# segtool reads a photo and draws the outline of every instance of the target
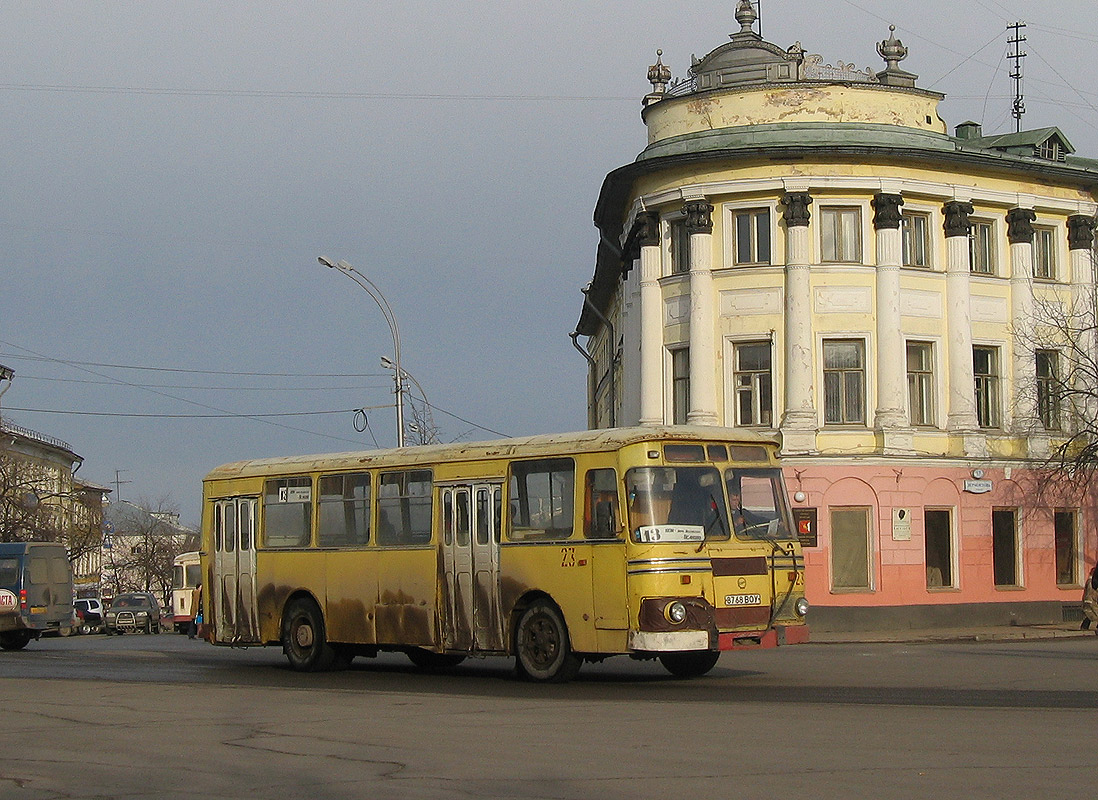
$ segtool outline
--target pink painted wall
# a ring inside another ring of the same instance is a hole
[[[816,507],[818,547],[805,547],[807,596],[812,605],[854,607],[1041,601],[1075,602],[1081,597],[1081,583],[1093,565],[1098,544],[1098,515],[1094,499],[1063,491],[1036,496],[1033,473],[1016,469],[1008,480],[1003,469],[986,468],[983,479],[992,481],[992,491],[979,494],[964,491],[964,482],[973,478],[970,469],[919,466],[910,462],[856,466],[848,462],[841,465],[786,465],[785,472],[793,508]],[[870,508],[870,590],[832,590],[830,508],[859,506]],[[950,510],[953,548],[953,588],[927,588],[924,524],[926,508]],[[994,586],[992,511],[999,508],[1017,509],[1021,586],[1007,588]],[[1076,510],[1077,581],[1069,587],[1056,585],[1053,514],[1055,510]],[[909,509],[911,516],[910,541],[893,539],[893,508]],[[804,501],[794,499],[798,491],[808,495]]]

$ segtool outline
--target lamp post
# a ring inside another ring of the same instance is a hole
[[[351,265],[345,261],[332,262],[324,257],[318,257],[318,262],[324,266],[335,269],[344,274],[367,292],[380,309],[390,330],[393,340],[395,360],[394,378],[396,401],[397,447],[405,447],[404,424],[404,393],[403,372],[400,366],[401,356],[399,332],[395,316],[388,302],[377,286]]]
[[[410,382],[418,391],[424,407],[423,419],[417,419],[414,394],[410,399],[410,406],[412,410],[413,419],[410,429],[419,434],[417,444],[426,444],[437,442],[437,432],[434,426],[433,417],[431,413],[431,405],[422,386],[414,376],[406,370],[400,368],[389,359],[383,356],[380,361],[382,367],[386,369],[401,370],[403,378]]]

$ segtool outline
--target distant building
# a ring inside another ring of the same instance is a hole
[[[97,594],[100,575],[100,549],[102,541],[102,509],[110,489],[74,477],[83,460],[67,442],[14,424],[0,417],[0,541],[59,541],[66,545],[74,570],[74,587],[80,594]],[[11,382],[14,372],[0,364],[0,382]],[[9,387],[3,386],[0,395]]]
[[[1078,605],[1081,582],[1098,546],[1094,502],[1056,491],[1037,497],[1037,468],[1074,423],[1051,390],[1068,371],[1069,343],[1027,337],[1041,311],[1094,313],[1093,249],[1098,162],[1075,157],[1069,139],[1055,127],[987,137],[976,123],[962,123],[951,136],[937,110],[943,95],[917,87],[917,76],[898,67],[908,51],[893,34],[877,46],[886,68],[876,72],[764,41],[754,30],[757,14],[746,0],[736,10],[740,31],[691,66],[688,79],[674,85],[661,57],[648,73],[653,89],[642,102],[649,143],[636,160],[607,174],[594,214],[601,236],[595,270],[577,328],[592,359],[588,401],[590,426],[686,423],[750,427],[781,435],[788,484],[803,533],[812,624],[821,628],[1051,621]]]
[[[170,598],[173,560],[179,553],[199,549],[199,532],[179,524],[178,515],[173,512],[153,511],[128,501],[120,500],[111,503],[104,511],[104,528],[106,533],[103,543],[102,568],[104,597],[111,597],[126,591],[153,591],[164,603]]]

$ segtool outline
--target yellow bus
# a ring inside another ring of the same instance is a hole
[[[293,669],[322,670],[383,651],[400,651],[424,669],[451,666],[470,656],[513,656],[519,673],[532,680],[557,682],[572,679],[582,663],[620,654],[658,660],[676,677],[708,673],[724,650],[806,642],[803,560],[772,438],[737,429],[677,426],[612,429],[491,441],[237,462],[214,469],[204,480],[202,557],[209,641],[223,646],[281,645]]]

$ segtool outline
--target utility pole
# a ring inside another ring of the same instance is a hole
[[[115,471],[116,475],[115,480],[112,482],[115,487],[115,496],[116,500],[121,500],[120,489],[121,485],[133,482],[129,480],[121,480],[120,475],[127,470],[120,470],[116,469]]]
[[[1006,56],[1014,62],[1010,76],[1014,84],[1014,97],[1012,105],[1012,115],[1015,120],[1015,133],[1021,132],[1021,119],[1025,112],[1024,98],[1022,91],[1022,60],[1028,55],[1019,48],[1028,39],[1020,32],[1026,27],[1025,23],[1020,21],[1007,26],[1007,30],[1013,33],[1013,37],[1008,39],[1008,45],[1013,45],[1013,51]]]

